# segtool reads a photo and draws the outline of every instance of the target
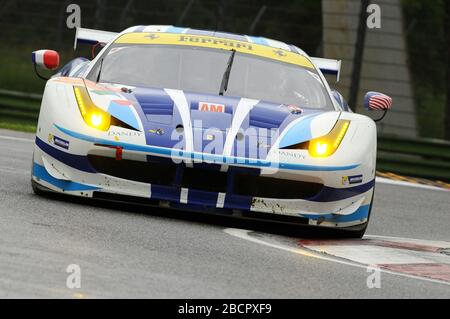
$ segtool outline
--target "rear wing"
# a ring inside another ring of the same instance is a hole
[[[316,65],[316,67],[320,69],[322,73],[336,76],[336,82],[339,82],[340,78],[341,66],[341,60],[337,60],[320,58],[311,58],[312,62]]]
[[[95,45],[101,43],[106,44],[113,40],[118,34],[118,33],[111,32],[91,29],[81,28],[77,27],[76,30],[74,45],[74,49],[76,49],[78,44],[84,44]]]

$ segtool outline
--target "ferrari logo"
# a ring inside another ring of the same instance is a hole
[[[280,50],[274,50],[273,52],[277,55],[281,57],[284,57],[288,55],[284,52],[285,51]]]
[[[349,180],[348,176],[343,176],[342,179],[342,185],[347,185],[349,184]]]
[[[148,38],[152,40],[160,38],[159,37],[159,36],[155,34],[150,34],[146,36]]]

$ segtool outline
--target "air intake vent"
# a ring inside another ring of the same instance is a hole
[[[157,89],[136,89],[134,94],[142,109],[145,115],[172,115],[174,107],[173,102],[167,94],[163,90]]]
[[[290,114],[289,112],[278,109],[271,105],[267,107],[260,104],[253,109],[250,113],[250,126],[253,126],[261,128],[270,129],[279,128],[283,122]]]

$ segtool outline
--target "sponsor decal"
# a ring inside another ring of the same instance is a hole
[[[348,176],[343,176],[342,179],[342,185],[348,185],[349,183]]]
[[[138,136],[138,137],[142,135],[142,132],[136,131],[109,131],[108,134],[108,136],[119,137],[133,137]]]
[[[283,51],[281,50],[273,50],[273,53],[280,57],[284,57],[288,55]]]
[[[202,37],[195,36],[189,35],[181,35],[178,40],[180,42],[201,43],[208,43],[216,45],[219,44],[230,47],[231,48],[241,48],[249,50],[253,50],[253,46],[250,43],[240,42],[235,41],[221,38],[215,38],[202,36]]]
[[[199,111],[206,112],[217,112],[224,113],[225,111],[225,105],[221,104],[217,104],[205,102],[199,102],[198,109]]]
[[[279,153],[280,156],[283,156],[298,159],[302,159],[302,160],[306,159],[306,156],[297,152],[293,152],[280,150]]]
[[[150,34],[144,37],[151,39],[152,40],[160,38],[159,36],[153,33],[151,34]]]
[[[353,176],[343,176],[342,179],[342,185],[348,185],[359,184],[363,182],[363,175],[357,175]]]
[[[165,131],[161,128],[156,128],[158,129],[151,129],[147,132],[154,134],[159,135],[164,135]]]
[[[49,134],[48,141],[53,144],[59,147],[63,148],[67,150],[69,149],[70,142],[63,139],[55,136],[51,134]]]

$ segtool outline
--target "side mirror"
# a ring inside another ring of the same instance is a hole
[[[364,102],[364,106],[367,110],[372,111],[387,111],[391,109],[392,107],[393,102],[392,98],[384,94],[376,92],[369,92],[365,95]]]
[[[32,61],[35,66],[38,66],[44,69],[50,70],[54,70],[58,68],[59,67],[60,59],[58,52],[51,50],[40,50],[32,52]]]
[[[50,78],[47,78],[41,75],[38,70],[38,67],[48,70],[54,70],[58,68],[59,67],[60,59],[58,52],[51,50],[40,50],[32,52],[32,60],[34,67],[35,72],[36,74],[39,78],[47,81]]]
[[[384,112],[380,119],[373,120],[376,122],[383,120],[387,113],[392,107],[393,102],[392,98],[384,94],[376,92],[369,92],[365,95],[364,102],[364,106],[367,110],[372,111],[382,111]]]

